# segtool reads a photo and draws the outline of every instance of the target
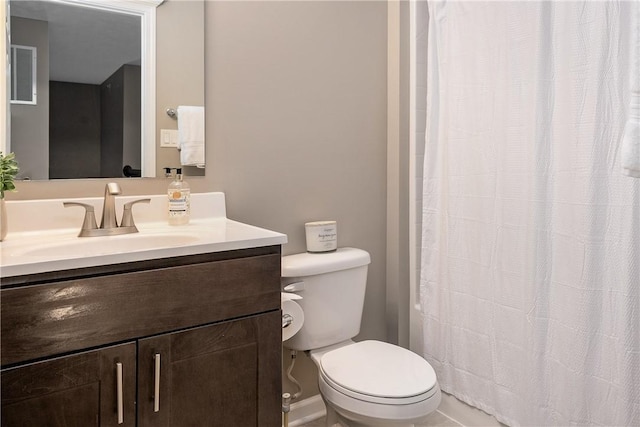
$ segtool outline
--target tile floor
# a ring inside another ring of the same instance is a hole
[[[454,421],[448,417],[438,411],[436,411],[430,415],[426,423],[420,425],[415,427],[462,427],[462,425]],[[325,420],[326,419],[322,418],[303,425],[300,427],[325,427]]]

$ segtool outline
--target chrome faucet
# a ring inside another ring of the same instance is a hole
[[[115,195],[121,194],[121,190],[120,186],[116,183],[108,183],[105,187],[104,197],[103,202],[103,209],[101,221],[100,225],[100,229],[113,229],[118,227],[116,216],[115,207]]]
[[[132,206],[137,203],[150,203],[149,198],[132,201],[124,204],[122,219],[119,226],[117,220],[115,206],[115,196],[121,194],[121,187],[116,183],[108,183],[105,187],[102,216],[100,227],[97,226],[94,209],[92,205],[76,202],[63,202],[64,207],[81,206],[85,208],[85,215],[79,237],[112,236],[139,232],[133,220],[132,211]]]

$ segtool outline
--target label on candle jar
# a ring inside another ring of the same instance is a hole
[[[337,250],[337,225],[336,221],[317,221],[315,222],[311,222],[305,223],[306,241],[308,252],[327,252]]]

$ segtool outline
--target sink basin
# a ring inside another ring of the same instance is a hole
[[[21,283],[24,278],[33,279],[30,275],[73,269],[89,268],[99,266],[226,251],[281,244],[285,243],[287,235],[227,219],[223,192],[195,193],[191,195],[191,219],[188,225],[168,226],[166,218],[166,194],[141,196],[120,196],[116,201],[116,212],[122,212],[124,204],[142,198],[150,198],[150,204],[137,207],[134,215],[138,233],[110,236],[78,237],[84,213],[79,210],[64,209],[63,200],[55,199],[19,201],[7,202],[8,217],[13,219],[7,237],[0,244],[0,286]],[[75,201],[93,205],[100,211],[103,198],[82,198]]]
[[[79,238],[57,242],[47,243],[33,247],[12,251],[11,256],[32,257],[44,257],[57,256],[70,257],[103,255],[126,252],[181,246],[197,243],[200,240],[198,236],[185,234],[171,234],[167,235],[153,234],[147,235],[137,234],[123,235],[119,236]]]

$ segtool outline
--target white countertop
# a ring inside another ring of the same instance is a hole
[[[128,201],[148,197],[152,199],[149,205],[135,205],[133,214],[139,233],[116,236],[86,237],[77,237],[85,210],[78,208],[62,208],[62,200],[6,202],[9,221],[9,233],[4,241],[0,243],[0,277],[7,277],[78,268],[188,255],[285,244],[288,237],[284,234],[227,219],[223,193],[199,193],[191,196],[192,214],[189,224],[170,227],[164,219],[166,210],[166,196],[117,197],[116,208],[119,219],[122,211],[122,204]],[[102,208],[102,198],[72,199],[96,205],[96,216],[99,224]],[[77,226],[69,227],[70,222]]]

